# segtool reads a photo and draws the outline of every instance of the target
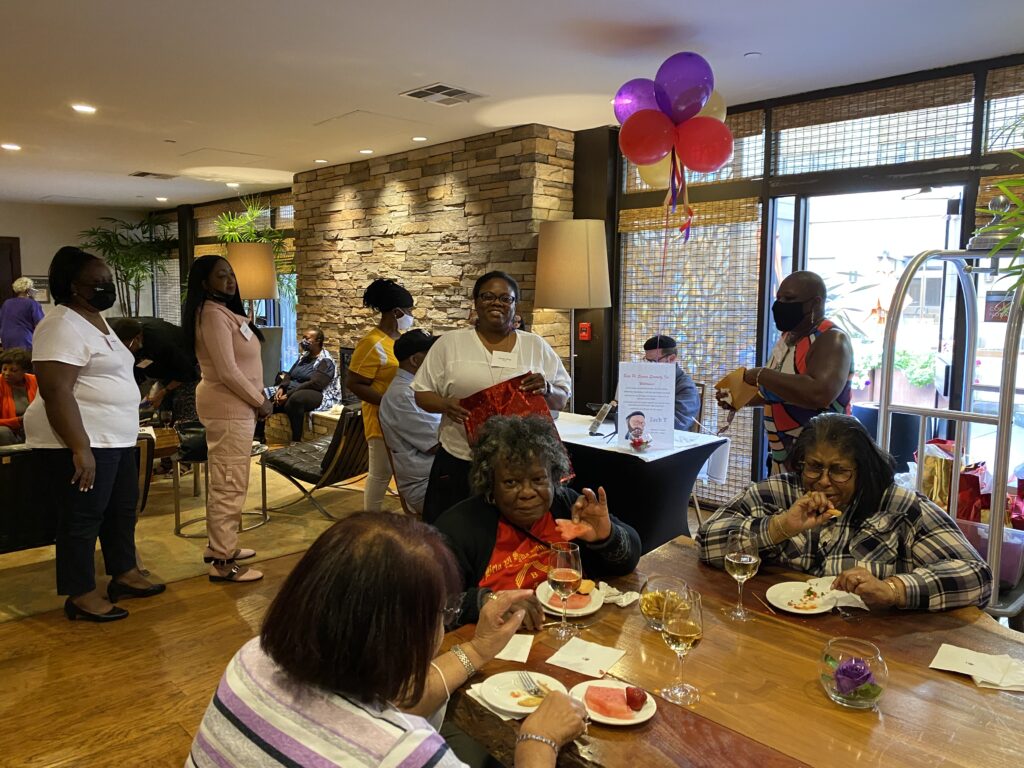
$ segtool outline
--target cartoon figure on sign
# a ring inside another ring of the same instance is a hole
[[[650,436],[646,433],[646,418],[644,413],[640,411],[635,411],[626,416],[626,432],[624,436],[629,442],[632,448],[638,452],[643,451],[649,446],[652,440]]]

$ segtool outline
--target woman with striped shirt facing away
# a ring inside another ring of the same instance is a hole
[[[317,539],[283,584],[267,614],[260,636],[247,642],[231,660],[200,725],[186,767],[191,768],[269,768],[273,766],[392,766],[404,768],[465,766],[437,731],[449,694],[498,653],[522,623],[524,612],[511,606],[528,595],[527,589],[501,592],[483,608],[473,639],[438,656],[446,626],[456,623],[462,602],[457,567],[440,534],[428,525],[406,517],[361,512],[335,524]],[[583,706],[563,694],[553,693],[522,724],[514,756],[517,768],[554,767],[559,749],[585,731]]]

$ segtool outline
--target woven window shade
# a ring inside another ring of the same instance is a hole
[[[754,110],[735,114],[727,114],[726,123],[734,136],[734,153],[730,162],[714,173],[695,173],[687,170],[687,183],[693,185],[713,183],[721,181],[754,178],[763,176],[764,134],[765,114],[763,110]],[[628,193],[647,191],[653,189],[641,179],[636,165],[624,158],[624,191]]]
[[[755,198],[702,203],[696,206],[690,241],[685,244],[678,235],[678,216],[669,216],[669,229],[665,229],[665,208],[623,210],[619,222],[622,252],[621,350],[625,360],[638,360],[645,340],[660,332],[677,340],[681,365],[697,382],[706,385],[701,420],[705,432],[714,432],[725,423],[725,412],[717,407],[712,385],[736,365],[754,366],[757,337],[756,309],[759,290],[759,253],[761,214],[759,201]],[[749,408],[739,412],[729,432],[732,442],[727,483],[697,486],[697,496],[721,504],[749,486],[751,471],[753,414]]]
[[[156,305],[154,315],[174,324],[180,324],[181,318],[181,296],[182,289],[177,257],[172,256],[164,260],[164,271],[158,270],[154,272],[154,289]]]
[[[996,185],[1012,179],[1020,179],[1022,176],[989,176],[980,178],[977,202],[976,226],[980,227],[991,222],[992,216],[988,210],[988,205],[991,200],[1003,192]],[[1024,199],[1024,185],[1011,185],[1009,189]]]
[[[985,93],[985,142],[983,151],[987,153],[1024,149],[1024,69],[1023,65],[992,70],[987,76]]]
[[[973,118],[973,76],[965,75],[822,99],[780,107],[773,111],[772,125],[778,136],[774,146],[773,175],[787,175],[856,167],[866,167],[965,155],[970,153]]]

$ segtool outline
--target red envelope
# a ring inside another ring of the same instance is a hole
[[[531,374],[527,373],[510,379],[461,399],[460,404],[470,412],[464,423],[469,446],[475,445],[480,429],[489,418],[496,415],[524,417],[534,415],[542,417],[551,424],[552,431],[558,434],[547,403],[543,396],[538,393],[526,393],[519,388],[522,381]],[[561,480],[565,482],[575,477],[570,464],[569,474]]]

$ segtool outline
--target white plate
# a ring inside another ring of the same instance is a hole
[[[595,586],[590,594],[591,602],[583,608],[577,609],[567,609],[566,617],[581,617],[590,615],[596,612],[602,607],[604,600],[604,593]],[[535,592],[545,611],[550,614],[561,617],[562,609],[547,602],[556,595],[546,581],[538,585]]]
[[[538,707],[519,706],[518,701],[530,695],[522,688],[519,679],[519,673],[510,671],[493,675],[485,680],[481,687],[480,693],[488,704],[510,714],[524,715],[534,712]],[[538,683],[544,683],[550,690],[567,693],[566,687],[556,679],[540,673],[530,672],[531,677]]]
[[[657,709],[654,696],[649,693],[643,707],[636,713],[632,719],[622,719],[609,717],[596,712],[587,707],[587,711],[593,721],[607,725],[620,726],[634,725],[648,721],[653,717]],[[585,693],[590,686],[595,685],[606,687],[623,689],[630,687],[627,683],[616,680],[606,679],[584,681],[570,690],[569,695],[586,705],[585,698]]]
[[[790,605],[790,601],[798,603],[809,586],[808,582],[793,582],[776,583],[767,590],[765,596],[768,602],[775,607],[791,613],[800,614],[819,614],[828,612],[834,607],[836,598],[832,591],[825,592],[818,600],[816,609],[800,609]]]

